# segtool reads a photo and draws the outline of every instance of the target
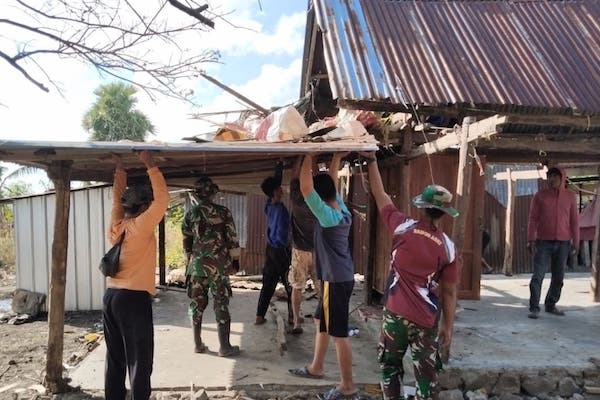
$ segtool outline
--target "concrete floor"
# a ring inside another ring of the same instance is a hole
[[[254,326],[259,291],[234,289],[234,295],[231,300],[231,311],[233,319],[231,343],[240,346],[243,352],[239,357],[230,359],[217,357],[218,341],[213,309],[206,309],[203,327],[203,340],[211,351],[203,354],[193,354],[193,340],[187,312],[188,300],[185,293],[173,291],[160,291],[154,306],[155,342],[154,370],[152,377],[153,389],[189,389],[190,384],[209,389],[217,389],[250,385],[273,384],[305,386],[330,386],[336,383],[339,377],[333,341],[327,353],[325,379],[320,380],[296,378],[287,373],[288,369],[305,366],[312,360],[314,341],[314,325],[309,317],[304,324],[304,333],[297,336],[287,334],[288,350],[281,355],[276,342],[276,322],[267,314],[268,322],[261,326]],[[377,383],[379,369],[376,359],[377,338],[369,335],[361,334],[352,338],[354,372],[356,383]],[[79,385],[84,389],[103,389],[104,358],[106,349],[104,343],[93,351],[71,375],[73,385]],[[318,301],[313,299],[304,303],[302,308],[305,314],[313,313]],[[361,284],[357,284],[358,289],[352,300],[355,308],[362,300],[359,296]],[[281,311],[287,309],[286,302],[275,302]]]
[[[549,367],[582,368],[592,366],[587,360],[592,356],[600,357],[600,303],[591,302],[589,274],[569,274],[566,279],[562,298],[559,304],[568,314],[562,318],[542,312],[538,320],[528,319],[529,276],[506,277],[495,275],[483,275],[480,301],[459,301],[461,311],[457,314],[453,344],[449,366],[461,369],[545,369]],[[234,322],[232,326],[232,343],[242,346],[243,354],[237,359],[224,359],[215,355],[218,345],[213,310],[206,311],[203,338],[212,352],[204,354],[193,354],[191,331],[186,313],[187,299],[183,292],[161,291],[155,304],[155,368],[152,378],[153,388],[189,388],[192,383],[198,386],[215,389],[250,385],[273,384],[306,386],[307,385],[333,385],[339,377],[333,343],[330,347],[326,363],[326,377],[322,380],[311,380],[296,378],[287,374],[287,369],[304,365],[311,361],[315,330],[310,322],[304,323],[305,333],[299,336],[288,335],[288,351],[281,355],[275,345],[276,323],[272,320],[259,328],[253,324],[259,291],[235,290],[231,303]],[[366,322],[355,319],[353,323],[361,327],[361,335],[352,338],[356,382],[377,384],[378,380],[378,366],[376,362],[376,348],[380,321],[373,319]],[[86,389],[102,389],[105,347],[101,346],[89,355],[78,368],[70,373],[74,384]],[[352,300],[351,311],[359,306],[362,300],[362,284],[358,284]],[[313,312],[317,300],[311,300],[302,306],[305,313]],[[547,276],[542,291],[544,297],[550,280]],[[280,308],[285,308],[285,303],[277,302]],[[358,312],[353,312],[352,317],[358,317]],[[408,368],[408,356],[404,362]]]
[[[457,314],[450,366],[461,368],[471,367],[478,368],[526,368],[543,369],[549,367],[582,368],[593,365],[587,361],[591,356],[600,357],[600,303],[592,303],[589,273],[569,273],[566,278],[558,307],[566,312],[565,316],[557,316],[541,311],[539,320],[528,319],[529,283],[530,275],[507,277],[500,275],[484,275],[481,284],[481,301],[458,301],[462,310]],[[542,287],[542,305],[551,279],[548,273]]]

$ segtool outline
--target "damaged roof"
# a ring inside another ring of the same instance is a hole
[[[501,1],[477,0],[312,0],[313,9],[309,10],[308,23],[319,30],[308,27],[303,78],[305,91],[311,80],[328,78],[333,97],[343,106],[359,101],[362,109],[394,109],[386,106],[392,104],[409,109],[411,105],[439,107],[459,106],[464,108],[490,110],[502,113],[575,114],[600,115],[600,0],[523,0]]]
[[[197,176],[203,174],[215,177],[230,190],[246,192],[247,186],[257,186],[260,180],[271,172],[276,161],[281,160],[290,165],[298,155],[309,153],[330,153],[342,151],[371,151],[379,149],[375,141],[341,140],[317,143],[313,142],[288,142],[270,143],[251,141],[212,142],[200,143],[148,143],[124,141],[120,142],[62,142],[40,141],[0,140],[0,161],[12,162],[41,168],[47,170],[49,166],[58,161],[72,161],[71,170],[71,180],[106,182],[112,182],[114,170],[112,154],[120,155],[128,172],[130,177],[146,177],[146,172],[135,152],[143,150],[156,151],[155,158],[169,185],[173,186],[188,187],[192,186]]]

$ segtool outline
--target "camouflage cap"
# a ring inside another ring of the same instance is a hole
[[[209,177],[205,176],[201,176],[195,183],[195,191],[196,195],[202,198],[211,198],[219,192],[219,188]]]
[[[460,214],[456,209],[450,206],[453,196],[447,189],[440,185],[433,184],[426,186],[422,193],[414,197],[412,201],[413,205],[417,208],[435,208],[445,212],[452,217],[456,217]]]

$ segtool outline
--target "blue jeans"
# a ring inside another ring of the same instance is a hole
[[[546,240],[537,240],[533,260],[533,272],[530,283],[530,300],[529,311],[540,311],[539,304],[542,284],[547,268],[550,263],[551,282],[544,302],[546,310],[554,308],[560,297],[563,284],[566,262],[568,258],[570,247],[570,241]]]

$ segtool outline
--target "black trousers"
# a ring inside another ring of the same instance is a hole
[[[291,259],[291,252],[289,247],[277,248],[267,245],[265,257],[265,263],[263,268],[262,287],[259,298],[256,316],[264,317],[267,311],[271,299],[275,291],[278,281],[282,282],[286,291],[288,299],[288,317],[293,319],[293,314],[291,306],[291,288],[288,281],[288,275]]]
[[[110,400],[124,400],[126,395],[125,379],[127,370],[129,374],[132,400],[146,400],[150,397],[151,391],[150,377],[152,372],[154,341],[152,307],[152,298],[148,292],[123,289],[108,288],[105,293],[103,301],[103,314],[104,332],[107,349],[105,365],[105,399]]]

